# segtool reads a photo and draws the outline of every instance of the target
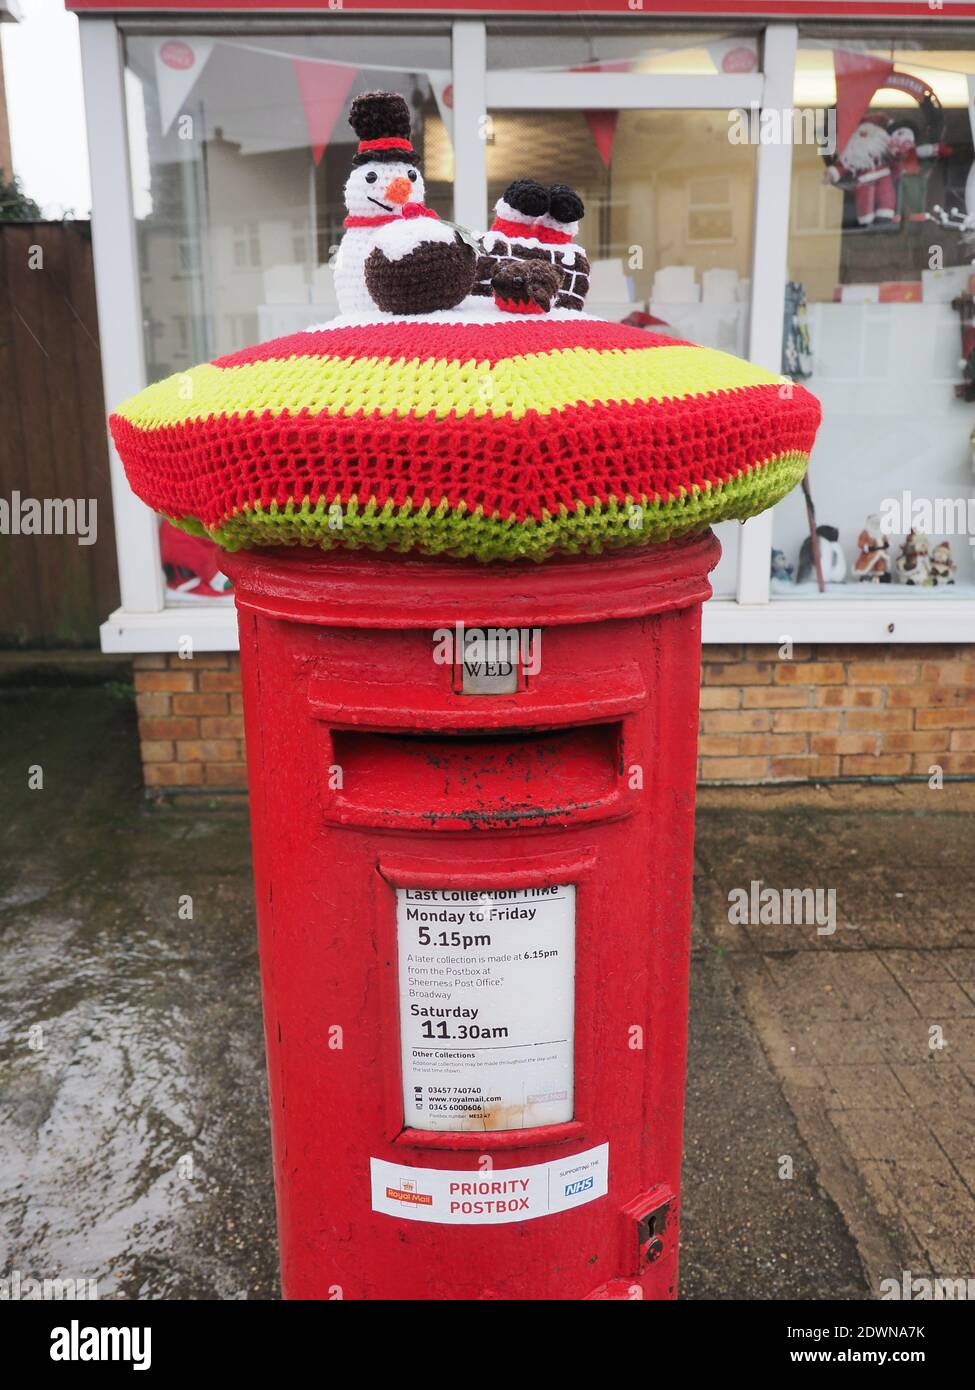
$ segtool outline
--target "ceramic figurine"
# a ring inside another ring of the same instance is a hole
[[[846,576],[847,566],[844,554],[838,542],[839,533],[837,528],[829,525],[819,525],[816,529],[819,545],[820,561],[824,583],[842,583]],[[796,581],[799,585],[815,575],[811,536],[803,540],[800,550]]]
[[[853,578],[862,582],[875,583],[892,583],[892,570],[889,539],[881,530],[880,519],[877,514],[871,514],[866,520],[857,540],[858,555],[853,566]]]
[[[912,529],[899,549],[896,564],[896,568],[899,582],[910,586],[931,587],[933,582],[930,571],[929,544],[927,536],[923,533]]]
[[[771,559],[770,576],[772,580],[783,582],[792,582],[794,573],[794,567],[788,564],[785,552],[780,549],[773,548],[771,552]]]
[[[930,561],[930,568],[933,585],[951,585],[955,583],[954,576],[958,566],[951,557],[949,542],[945,540],[936,545],[931,552]]]

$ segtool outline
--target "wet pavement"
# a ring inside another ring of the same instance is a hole
[[[25,1277],[97,1279],[100,1297],[260,1299],[277,1295],[277,1278],[262,1042],[246,818],[217,811],[169,812],[143,799],[132,699],[124,688],[10,692],[0,697],[4,732],[0,773],[0,1275],[17,1270]],[[43,789],[28,790],[28,765],[43,769]]]
[[[258,1299],[278,1297],[259,994],[246,817],[204,802],[176,809],[147,802],[142,794],[131,690],[122,683],[0,692],[0,1275],[97,1280],[100,1297]],[[682,1296],[686,1298],[857,1298],[873,1289],[885,1262],[920,1250],[901,1207],[897,1152],[886,1156],[872,1085],[895,1084],[883,1073],[858,1074],[857,1067],[891,1067],[904,1115],[916,1104],[932,1190],[949,1173],[957,1213],[948,1245],[926,1237],[925,1260],[974,1260],[960,1129],[946,1133],[946,1112],[965,1115],[971,1093],[966,1006],[975,992],[964,980],[972,940],[951,927],[944,894],[940,898],[942,960],[920,972],[959,989],[925,995],[920,982],[911,1008],[893,991],[835,993],[821,973],[840,947],[834,938],[770,939],[731,930],[727,920],[727,889],[752,877],[801,884],[854,830],[862,858],[844,863],[845,912],[860,917],[861,934],[838,933],[844,949],[899,954],[890,964],[908,971],[930,908],[884,889],[884,856],[922,856],[927,842],[949,869],[966,844],[966,818],[913,812],[901,819],[814,808],[794,810],[759,802],[736,810],[707,804],[700,814],[683,1209]],[[924,1110],[928,1087],[906,1099],[910,1067],[928,1065],[924,1011],[953,1008],[953,1054],[940,1054],[938,1106]],[[860,1020],[882,1050],[818,1061],[807,1029],[819,1017],[823,1037]],[[899,1049],[900,1078],[882,1049],[888,1034]],[[925,1227],[942,1222],[936,1191]]]

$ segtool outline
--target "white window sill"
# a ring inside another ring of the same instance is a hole
[[[732,600],[713,600],[703,610],[703,639],[706,644],[743,642],[777,644],[786,638],[803,643],[975,643],[975,598],[939,598],[926,593],[907,597],[791,600],[744,606]],[[201,604],[197,607],[169,608],[159,612],[139,613],[118,609],[100,626],[101,648],[106,653],[176,652],[188,637],[196,651],[234,651],[238,649],[235,608]]]
[[[234,605],[215,605],[202,603],[197,606],[173,607],[154,612],[129,612],[121,608],[114,611],[100,627],[100,642],[102,651],[108,653],[143,653],[176,652],[190,639],[194,651],[236,651],[238,647],[236,612]]]

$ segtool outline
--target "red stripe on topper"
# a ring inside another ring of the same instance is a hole
[[[113,414],[110,427],[133,491],[156,510],[177,518],[191,516],[213,527],[254,504],[332,500],[437,506],[441,502],[519,521],[630,496],[678,504],[696,488],[716,487],[755,471],[789,451],[808,453],[820,421],[820,404],[800,385],[784,400],[777,383],[662,400],[581,403],[548,413],[528,412],[523,417],[464,414],[435,420],[416,414],[397,416],[374,411],[218,415],[142,429]],[[536,321],[512,314],[515,331],[532,332]]]
[[[227,369],[263,361],[285,361],[298,357],[403,361],[418,360],[471,361],[494,363],[517,357],[545,354],[579,347],[597,351],[642,350],[688,345],[677,337],[636,331],[622,324],[599,320],[547,319],[527,329],[519,323],[498,322],[486,332],[481,325],[458,322],[439,324],[418,319],[353,327],[302,332],[285,336],[217,358],[212,365]]]

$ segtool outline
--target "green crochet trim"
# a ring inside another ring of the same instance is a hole
[[[800,481],[807,467],[807,454],[786,452],[724,485],[694,489],[677,499],[649,502],[645,497],[594,503],[523,521],[484,515],[482,509],[450,508],[448,502],[400,505],[319,500],[313,507],[308,500],[243,509],[217,527],[207,528],[194,517],[171,518],[176,525],[193,534],[209,536],[227,550],[279,546],[384,550],[477,559],[481,561],[544,560],[557,553],[597,555],[605,550],[664,541],[730,519],[744,520],[773,505]]]

